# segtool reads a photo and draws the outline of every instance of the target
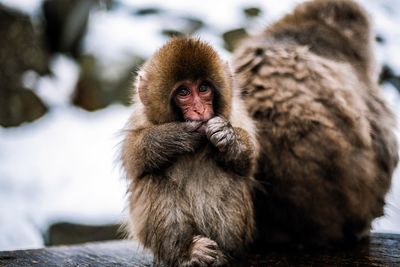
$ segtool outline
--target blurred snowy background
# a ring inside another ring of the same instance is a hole
[[[293,8],[300,0],[261,1],[247,0],[202,1],[188,0],[85,0],[0,0],[0,146],[0,250],[42,247],[45,243],[49,225],[60,221],[87,224],[117,224],[123,217],[125,185],[114,162],[120,137],[119,132],[129,115],[128,97],[135,71],[139,65],[172,35],[192,34],[210,42],[228,60],[236,41],[247,34],[258,31]],[[396,113],[400,114],[400,0],[360,0],[374,18],[376,37],[376,54],[382,67],[381,80],[384,95]],[[388,200],[385,216],[374,222],[374,231],[400,233],[400,174],[397,170]]]

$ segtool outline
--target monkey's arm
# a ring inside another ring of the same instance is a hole
[[[217,159],[219,163],[240,175],[247,176],[251,170],[252,163],[255,159],[254,153],[255,149],[248,133],[244,129],[236,127],[232,127],[228,121],[218,116],[208,120],[206,128],[206,134],[211,143],[220,151]]]
[[[193,122],[174,122],[128,131],[123,144],[122,161],[127,173],[136,177],[140,177],[147,173],[150,173],[158,171],[169,166],[173,159],[179,155],[186,153],[194,152],[201,141],[202,135],[196,131],[201,124]]]

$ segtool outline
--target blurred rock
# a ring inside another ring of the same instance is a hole
[[[139,16],[155,15],[163,13],[164,11],[159,8],[155,7],[148,7],[146,8],[140,8],[133,12],[135,13],[132,14]]]
[[[379,83],[383,83],[386,82],[391,83],[400,93],[400,76],[396,76],[393,71],[388,65],[384,65],[380,74],[379,79]]]
[[[97,241],[113,240],[118,239],[122,239],[123,235],[120,230],[120,225],[113,224],[107,225],[87,225],[67,223],[57,223],[50,226],[47,235],[47,240],[46,245],[66,245]]]
[[[10,113],[4,115],[8,115],[11,120],[7,121],[2,121],[2,125],[7,127],[10,126],[17,126],[23,122],[31,122],[39,118],[46,113],[48,109],[37,95],[33,91],[25,89],[19,89],[14,92],[8,96],[8,102],[3,104],[10,106],[8,110],[6,110]]]
[[[162,35],[169,37],[177,37],[186,35],[184,33],[177,30],[171,29],[163,29],[161,32]]]
[[[241,40],[242,40],[249,35],[248,34],[244,28],[237,28],[239,29],[234,29],[230,31],[223,33],[222,37],[223,37],[224,42],[224,46],[227,50],[232,52],[234,50]]]
[[[243,11],[246,16],[247,17],[251,18],[260,16],[262,12],[260,8],[256,7],[250,7],[243,9]]]
[[[130,56],[130,61],[120,72],[117,77],[110,78],[109,75],[104,75],[105,70],[101,70],[96,61],[96,58],[90,55],[84,55],[81,59],[81,74],[76,87],[72,100],[73,104],[83,108],[84,110],[92,111],[103,108],[113,103],[118,102],[126,105],[130,103],[129,97],[133,86],[133,80],[134,73],[144,61],[141,57],[134,56]],[[114,68],[111,64],[108,68]]]
[[[34,92],[24,87],[21,80],[25,71],[32,70],[39,74],[43,74],[48,73],[48,56],[42,44],[40,34],[36,32],[28,16],[0,5],[0,35],[2,39],[0,45],[0,125],[7,127],[13,126],[17,126],[24,122],[30,122],[42,116],[48,109],[41,100],[36,96]]]
[[[168,16],[168,20],[172,22],[170,25],[167,25],[166,28],[161,31],[161,34],[168,37],[180,36],[191,35],[195,33],[203,27],[204,27],[204,23],[200,20],[192,17],[184,17]],[[171,24],[173,27],[168,28]],[[175,26],[175,25],[179,25],[180,26]]]
[[[375,38],[376,42],[381,44],[385,43],[385,40],[383,36],[378,34],[378,35],[375,36]]]
[[[90,9],[97,3],[97,0],[87,0],[83,1],[77,0],[46,0],[43,4],[43,13],[45,21],[45,30],[47,41],[50,51],[54,53],[61,52],[69,54],[76,58],[80,55],[82,39],[87,29],[88,18]]]
[[[103,100],[103,98],[100,89],[101,85],[100,81],[96,76],[96,59],[92,56],[85,55],[81,57],[81,74],[76,86],[72,101],[74,105],[79,106],[86,110],[93,111],[105,107],[106,105]]]
[[[191,17],[185,17],[187,18],[182,18],[187,21],[187,25],[184,30],[185,33],[189,35],[190,35],[196,32],[202,28],[204,27],[204,22],[199,19]]]
[[[98,4],[101,8],[104,8],[108,10],[112,10],[117,4],[116,2],[118,1],[114,0],[97,0]]]
[[[116,101],[125,105],[129,105],[132,103],[131,98],[132,93],[133,91],[135,78],[136,76],[136,72],[138,69],[139,65],[141,65],[144,61],[144,59],[140,58],[137,62],[132,65],[120,78],[119,81],[114,84],[115,89],[114,96],[115,101]]]

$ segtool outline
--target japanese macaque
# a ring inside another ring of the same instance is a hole
[[[394,116],[387,107],[378,89],[376,70],[372,53],[372,36],[370,23],[365,11],[353,1],[341,0],[316,0],[300,4],[295,10],[267,28],[264,32],[243,42],[235,52],[234,67],[244,101],[251,116],[256,121],[260,151],[255,177],[262,185],[262,190],[256,192],[255,208],[256,220],[260,240],[270,242],[298,242],[325,245],[360,239],[368,235],[372,220],[383,214],[385,195],[389,189],[392,173],[398,161],[398,147],[392,130],[395,124]]]
[[[228,66],[209,45],[196,39],[186,38],[173,38],[155,53],[140,69],[136,84],[136,93],[133,100],[133,113],[128,123],[121,156],[124,170],[130,181],[129,192],[129,201],[130,221],[128,226],[130,234],[153,252],[157,263],[163,263],[169,266],[219,266],[224,264],[229,258],[240,254],[253,239],[254,227],[252,196],[253,181],[252,176],[255,164],[257,147],[254,126],[238,95],[238,90]]]

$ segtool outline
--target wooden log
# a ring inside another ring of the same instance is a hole
[[[74,223],[60,222],[51,225],[47,233],[47,239],[45,244],[48,246],[65,245],[79,244],[83,243],[92,242],[112,240],[123,239],[124,234],[120,231],[121,225],[116,224],[100,225],[87,225]]]
[[[251,253],[244,259],[240,262],[233,263],[233,266],[251,266],[255,267],[262,266],[400,266],[400,235],[390,234],[372,234],[370,239],[356,245],[333,249],[311,249],[287,248],[283,247],[275,248],[267,248]],[[107,242],[89,243],[81,245],[69,246],[49,247],[41,249],[30,250],[8,251],[0,252],[0,266],[10,267],[19,266],[131,266],[139,267],[152,266],[152,256],[141,249],[135,241],[108,241]]]

